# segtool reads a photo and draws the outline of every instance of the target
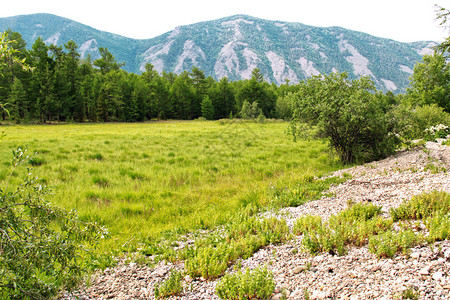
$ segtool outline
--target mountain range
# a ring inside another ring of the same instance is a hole
[[[47,44],[62,45],[70,40],[76,41],[82,58],[89,54],[93,59],[100,58],[99,47],[105,47],[114,55],[119,62],[125,62],[124,69],[130,72],[141,73],[146,63],[152,63],[157,71],[173,72],[178,73],[191,70],[194,65],[207,75],[217,79],[227,77],[232,80],[250,79],[253,68],[259,68],[267,81],[281,84],[287,81],[296,82],[314,75],[347,71],[351,77],[370,76],[380,90],[400,93],[406,90],[415,64],[424,55],[432,52],[431,47],[437,44],[431,41],[404,43],[338,27],[315,27],[298,23],[266,20],[244,15],[236,15],[224,18],[177,27],[171,31],[151,39],[133,39],[95,29],[72,20],[49,14],[31,14],[4,18],[0,18],[0,32],[9,29],[20,33],[30,49],[36,38],[41,36]]]

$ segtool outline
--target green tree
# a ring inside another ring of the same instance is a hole
[[[362,77],[353,81],[349,80],[347,73],[333,73],[327,76],[315,76],[300,84],[299,92],[288,95],[292,98],[294,110],[293,131],[298,128],[299,122],[304,122],[312,126],[317,126],[319,136],[328,139],[331,147],[335,150],[343,163],[349,163],[374,160],[382,158],[393,153],[398,141],[392,130],[394,126],[387,117],[383,105],[373,93],[374,89],[373,82],[367,77]]]
[[[8,101],[9,106],[9,110],[12,118],[19,122],[27,116],[28,109],[28,105],[27,96],[21,81],[16,77],[12,86]]]
[[[209,90],[208,93],[213,105],[215,114],[215,119],[227,118],[230,114],[235,113],[235,96],[233,88],[226,77],[222,77],[220,81],[212,85]]]
[[[251,105],[248,101],[244,101],[242,108],[240,112],[240,117],[243,119],[248,119],[252,118],[252,109]]]
[[[448,30],[450,27],[450,12],[449,10],[444,8],[437,5],[436,4],[437,16],[437,20],[439,20],[441,26]],[[445,56],[448,56],[450,53],[450,36],[448,37],[447,37],[445,41],[440,44],[436,47],[436,50],[440,53]]]
[[[410,87],[407,91],[408,99],[409,103],[414,106],[419,105],[427,105],[436,104],[444,108],[445,112],[450,112],[450,64],[442,54],[435,53],[434,55],[425,55],[422,62],[416,64],[410,80]]]
[[[192,118],[198,118],[202,113],[201,109],[202,105],[201,104],[204,98],[207,93],[207,81],[204,72],[194,66],[189,74],[192,81],[192,86],[194,91],[194,95],[191,102],[191,110]]]
[[[98,67],[100,70],[101,74],[105,75],[106,74],[111,71],[116,71],[120,69],[121,67],[125,65],[125,63],[118,63],[114,56],[109,52],[107,48],[100,47],[99,50],[101,57],[93,62],[94,66]]]
[[[214,118],[214,108],[210,99],[208,95],[205,95],[201,104],[202,115],[205,119],[209,120],[213,120]]]
[[[242,109],[242,106],[245,100],[251,104],[257,102],[259,107],[261,108],[265,116],[272,117],[275,111],[276,95],[275,95],[267,82],[265,82],[262,74],[259,69],[254,69],[252,73],[252,78],[244,83],[242,87],[238,92],[236,97],[238,109]]]

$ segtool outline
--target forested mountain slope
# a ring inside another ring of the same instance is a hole
[[[435,43],[427,42],[403,43],[337,27],[324,28],[309,26],[299,23],[265,20],[245,15],[239,15],[178,27],[172,31],[151,39],[137,40],[97,30],[71,20],[48,14],[33,14],[0,19],[0,30],[11,29],[20,33],[30,48],[36,38],[40,36],[48,43],[61,45],[72,39],[78,44],[80,54],[84,57],[90,54],[93,59],[100,58],[98,47],[105,47],[121,62],[125,62],[124,70],[139,73],[143,71],[146,63],[152,63],[158,71],[181,73],[184,69],[190,71],[194,65],[216,80],[226,76],[231,80],[250,79],[253,68],[260,68],[266,80],[280,84],[287,80],[295,82],[320,73],[325,74],[336,71],[342,72],[347,71],[354,78],[362,75],[372,77],[377,87],[383,91],[403,92],[406,88],[415,63],[420,60],[422,55],[428,52]]]

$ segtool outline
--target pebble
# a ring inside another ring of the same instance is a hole
[[[276,285],[272,299],[302,299],[307,290],[311,299],[397,299],[401,292],[412,287],[420,293],[420,299],[450,299],[450,240],[437,242],[432,251],[427,245],[420,245],[412,248],[409,255],[398,255],[392,259],[388,258],[378,259],[364,247],[351,247],[345,256],[336,256],[326,253],[313,257],[302,250],[301,236],[296,236],[283,245],[270,245],[261,249],[248,259],[241,261],[242,268],[254,268],[265,265],[273,272]],[[332,186],[326,193],[334,197],[325,196],[318,200],[293,208],[286,208],[278,212],[267,213],[261,216],[276,215],[285,218],[291,228],[298,217],[307,214],[320,215],[324,220],[346,208],[348,200],[359,202],[368,200],[375,205],[382,206],[382,211],[387,215],[390,209],[417,194],[435,189],[450,192],[450,183],[449,172],[432,173],[423,169],[430,161],[450,171],[450,147],[436,143],[426,142],[427,152],[420,149],[409,151],[402,151],[393,156],[383,160],[336,172],[333,177],[345,173],[352,175],[352,179],[339,185]],[[84,285],[72,294],[62,293],[59,299],[154,299],[154,285],[167,279],[171,269],[184,270],[183,262],[161,262],[151,268],[121,259],[116,268],[108,268],[92,277],[89,287]],[[218,299],[215,289],[217,282],[191,278],[187,276],[183,279],[184,289],[183,294],[170,298],[187,300],[202,299]],[[228,271],[232,271],[233,265]]]

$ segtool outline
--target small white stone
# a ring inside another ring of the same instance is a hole
[[[442,278],[443,274],[440,272],[435,272],[432,276],[433,279],[436,280],[440,280]]]

